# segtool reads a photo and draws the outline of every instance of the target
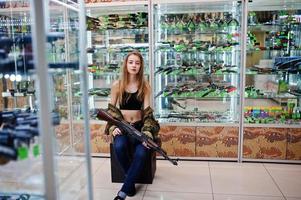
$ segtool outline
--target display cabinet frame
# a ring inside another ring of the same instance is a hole
[[[38,77],[40,108],[40,127],[40,132],[44,132],[42,139],[43,145],[43,166],[45,177],[45,199],[58,199],[57,182],[55,175],[54,159],[53,138],[52,133],[53,135],[54,130],[50,123],[51,119],[49,115],[50,111],[50,101],[48,76],[48,64],[46,59],[45,48],[46,41],[45,40],[47,33],[49,14],[46,10],[48,1],[37,1],[31,0],[32,10],[32,15],[36,23],[33,26],[33,35],[34,51],[36,62]],[[87,177],[88,199],[93,199],[93,189],[92,182],[90,146],[89,144],[90,138],[88,103],[86,98],[82,97],[84,116],[84,131],[85,153],[84,155],[86,162]],[[87,95],[87,75],[85,70],[87,65],[86,59],[86,43],[84,37],[79,37],[79,69],[83,72],[80,73],[81,89],[84,95]],[[54,0],[53,2],[60,4],[58,5],[66,6],[77,12],[79,16],[79,35],[83,36],[86,33],[85,26],[86,25],[84,4],[83,0],[80,0],[78,4],[71,6],[63,2]],[[72,106],[72,104],[68,106]]]

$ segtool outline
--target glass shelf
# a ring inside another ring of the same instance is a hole
[[[185,73],[182,72],[176,73],[165,74],[163,71],[162,75],[172,77],[179,77],[179,79],[183,78],[183,76],[190,76],[194,77],[205,76],[239,76],[239,73],[237,73],[234,71],[232,72],[223,72],[207,73],[201,73],[203,72],[197,73],[192,73],[190,74],[185,72]]]
[[[224,113],[220,112],[204,112],[200,114],[201,113],[193,112],[170,112],[167,114],[156,115],[156,118],[158,118],[160,123],[187,123],[234,123],[232,124],[239,122],[236,120],[234,120],[230,118],[234,115],[233,114],[228,112]]]
[[[277,76],[281,75],[280,76],[284,74],[288,74],[294,76],[300,76],[300,73],[299,72],[295,73],[284,71],[273,72],[259,73],[255,71],[256,72],[246,72],[246,75],[249,76],[261,76],[259,75],[268,76]]]
[[[161,97],[161,96],[155,98],[169,99],[172,99],[180,101],[190,100],[203,101],[230,101],[234,99],[239,99],[240,97],[236,95],[238,94],[233,94],[229,95],[225,94],[225,96],[203,96],[205,97],[199,96],[192,96],[194,95],[188,96],[165,96]]]
[[[269,96],[265,96],[249,97],[244,97],[247,99],[299,99],[300,97],[293,95],[282,95],[284,96],[278,95],[271,95]]]
[[[172,36],[180,35],[183,36],[191,36],[189,37],[194,36],[199,37],[199,35],[211,35],[220,34],[225,35],[230,34],[226,31],[218,31],[220,30],[212,31],[208,30],[210,31],[178,31],[178,29],[176,33],[169,33],[167,30],[167,37]],[[166,31],[164,29],[162,30],[155,30],[155,32],[162,33],[162,31]]]
[[[190,49],[182,51],[181,50],[177,50],[174,48],[162,49],[157,49],[159,48],[155,49],[155,52],[164,53],[170,53],[187,54],[197,53],[210,54],[229,54],[235,52],[239,53],[241,51],[236,49],[222,50],[217,50],[213,48],[212,48],[211,52],[209,49],[209,51],[201,50],[194,50]]]

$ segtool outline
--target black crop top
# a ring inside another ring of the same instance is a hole
[[[122,96],[123,101],[120,105],[120,109],[127,110],[141,110],[143,103],[142,101],[138,100],[137,95],[138,95],[138,91],[134,93],[123,92],[123,98]]]

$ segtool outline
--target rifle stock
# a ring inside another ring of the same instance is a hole
[[[97,114],[97,118],[98,118],[105,121],[110,122],[113,124],[118,123],[118,120],[117,120],[112,116],[104,110],[100,109]]]
[[[157,152],[163,156],[166,160],[170,161],[173,165],[177,165],[178,163],[177,164],[178,159],[176,160],[170,158],[162,148],[161,148],[149,137],[136,129],[127,122],[123,120],[117,120],[106,111],[102,109],[99,109],[97,116],[98,119],[103,120],[109,122],[114,125],[115,125],[122,130],[126,132],[131,136],[142,142],[145,142],[147,145],[149,147]]]

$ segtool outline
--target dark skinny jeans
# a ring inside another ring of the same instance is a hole
[[[149,153],[149,149],[146,148],[141,142],[134,138],[124,133],[122,135],[118,135],[114,137],[114,150],[118,160],[125,173],[125,178],[121,191],[127,194],[131,193],[134,191],[135,187],[135,181],[137,177],[141,172],[144,166],[147,155]],[[134,125],[135,128],[140,131],[141,129],[141,124],[137,125]],[[129,154],[132,150],[133,154],[132,160]]]

